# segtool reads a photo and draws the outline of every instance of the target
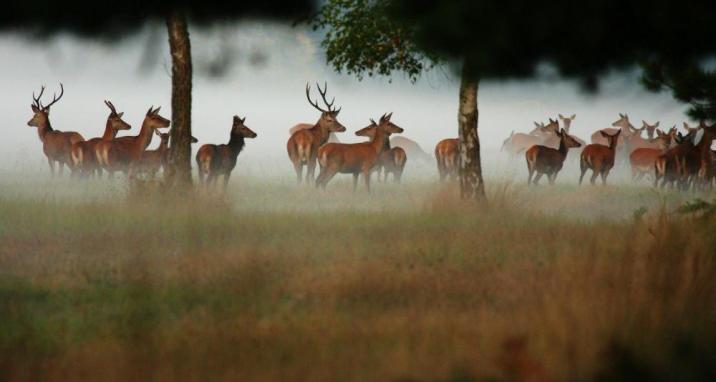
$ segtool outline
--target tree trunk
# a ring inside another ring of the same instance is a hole
[[[459,134],[459,172],[461,195],[462,199],[468,199],[483,200],[485,197],[481,166],[480,147],[478,133],[478,113],[477,102],[478,80],[463,69],[461,78],[459,108],[458,114]]]
[[[191,103],[192,73],[191,50],[186,15],[180,11],[172,11],[167,20],[170,51],[172,58],[172,85],[171,144],[169,152],[169,163],[166,170],[166,183],[179,189],[188,189],[192,186],[191,163]]]

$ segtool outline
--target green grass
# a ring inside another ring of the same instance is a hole
[[[373,193],[350,193],[350,182],[340,178],[323,194],[282,179],[235,179],[228,194],[203,192],[187,201],[152,192],[145,198],[129,199],[120,181],[77,184],[64,180],[10,178],[1,182],[0,211],[0,371],[3,379],[140,379],[363,380],[538,379],[707,378],[716,359],[715,221],[680,215],[673,211],[693,196],[628,185],[577,188],[574,184],[532,189],[507,181],[490,181],[488,207],[477,207],[457,200],[455,188],[419,178],[401,186],[377,184]]]

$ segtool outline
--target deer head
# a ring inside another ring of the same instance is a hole
[[[600,134],[605,138],[606,138],[608,142],[608,146],[611,148],[615,148],[619,137],[622,132],[621,128],[620,130],[619,130],[615,133],[611,135],[602,130],[600,130]]]
[[[170,137],[170,133],[162,133],[158,131],[160,130],[154,130],[155,134],[160,138],[160,143],[159,147],[162,148],[167,148],[169,143]]]
[[[631,135],[641,130],[634,129],[634,127],[630,122],[627,114],[623,114],[619,113],[620,118],[616,121],[612,123],[612,126],[620,128],[620,131],[626,134]]]
[[[232,130],[231,131],[231,136],[235,136],[245,138],[254,138],[258,135],[244,124],[246,117],[240,119],[237,114],[233,118]]]
[[[571,122],[576,118],[576,114],[572,114],[570,117],[566,117],[561,114],[558,114],[559,119],[562,120],[563,125],[564,129],[568,134],[571,126]]]
[[[115,131],[124,130],[128,130],[132,127],[122,119],[123,112],[117,112],[113,104],[109,101],[105,100],[104,102],[106,106],[110,109],[110,113],[108,117],[107,122],[111,129]]]
[[[651,125],[646,122],[646,121],[642,120],[642,128],[639,130],[643,130],[645,129],[647,133],[647,137],[652,140],[654,137],[655,130],[656,130],[660,123],[658,120],[655,124]]]
[[[666,150],[670,145],[672,141],[672,137],[676,130],[675,127],[671,129],[670,129],[668,133],[665,133],[659,130],[656,130],[656,133],[657,137],[653,139],[653,140],[657,142],[659,149],[664,150]],[[673,129],[673,134],[672,132]]]
[[[357,131],[354,135],[361,136],[365,136],[370,138],[374,138],[375,134],[379,130],[383,132],[388,136],[392,134],[398,133],[402,133],[404,129],[396,125],[390,121],[392,116],[392,112],[388,114],[385,114],[380,118],[378,124],[372,119],[370,119],[371,124],[368,126]]]
[[[327,83],[324,83],[324,90],[317,83],[316,86],[327,109],[324,109],[319,106],[317,101],[312,101],[310,95],[310,87],[308,83],[306,85],[306,96],[310,104],[316,109],[322,113],[317,124],[323,129],[329,132],[343,132],[347,129],[337,120],[337,116],[342,108],[334,109],[333,104],[335,100],[335,96],[330,103],[326,99],[327,87]]]
[[[159,114],[161,107],[154,109],[152,105],[147,112],[144,120],[144,124],[150,128],[153,129],[166,128],[170,126],[170,121]]]
[[[699,127],[700,126],[690,127],[685,121],[683,124],[684,129],[687,131],[687,135],[694,133]],[[702,124],[703,122],[699,123]]]
[[[41,98],[44,92],[45,88],[43,85],[39,94],[36,98],[34,92],[32,96],[33,98],[33,103],[31,105],[32,112],[34,113],[33,117],[27,124],[32,127],[40,127],[48,125],[49,121],[49,117],[50,107],[54,104],[61,99],[64,93],[64,89],[62,83],[60,83],[61,92],[58,97],[55,93],[53,96],[53,100],[47,105],[42,106]]]
[[[581,147],[581,143],[579,142],[570,135],[568,133],[565,128],[560,130],[562,131],[556,131],[555,133],[560,139],[562,144],[567,148],[574,148]]]

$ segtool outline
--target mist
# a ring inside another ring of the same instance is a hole
[[[339,119],[349,130],[339,136],[344,143],[361,141],[352,133],[386,112],[394,112],[393,121],[405,129],[404,135],[416,141],[429,153],[440,139],[457,136],[457,102],[459,82],[448,67],[436,67],[414,84],[399,72],[392,78],[366,78],[361,81],[350,75],[338,74],[326,64],[320,45],[320,35],[306,28],[253,22],[243,22],[209,29],[190,28],[194,63],[194,82],[192,111],[193,135],[202,143],[226,143],[233,114],[246,118],[246,124],[258,133],[258,138],[249,141],[239,159],[238,171],[255,171],[262,174],[290,170],[285,148],[289,128],[297,123],[315,121],[319,114],[307,103],[304,93],[306,82],[327,81],[329,98],[336,97],[336,105],[342,108]],[[145,112],[151,105],[162,106],[162,114],[171,118],[171,63],[162,25],[154,25],[117,43],[109,44],[62,36],[40,43],[12,34],[0,35],[0,47],[6,59],[0,62],[1,101],[5,135],[0,142],[0,170],[47,169],[36,129],[29,127],[31,94],[46,85],[45,97],[51,97],[63,82],[65,97],[52,108],[51,121],[54,129],[77,131],[87,139],[101,135],[108,112],[102,100],[111,100],[134,128],[125,134],[136,134]],[[684,113],[686,106],[675,101],[667,94],[653,94],[641,89],[636,70],[629,73],[618,73],[607,76],[597,94],[585,94],[576,83],[546,75],[531,81],[482,81],[479,91],[479,130],[486,166],[498,156],[501,143],[511,132],[530,131],[533,121],[543,121],[560,113],[577,115],[571,132],[587,141],[593,131],[610,126],[619,113],[627,112],[637,128],[643,119],[651,123],[658,121],[667,128],[687,120]],[[154,138],[150,150],[159,144]]]

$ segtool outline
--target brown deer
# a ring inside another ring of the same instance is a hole
[[[455,138],[441,140],[435,147],[435,158],[436,158],[440,181],[444,181],[448,177],[453,182],[456,178],[458,173],[459,159],[459,139]]]
[[[36,98],[33,91],[33,101],[31,108],[34,114],[30,121],[27,122],[28,126],[37,128],[39,138],[43,144],[43,151],[47,159],[53,178],[55,174],[55,162],[59,163],[59,175],[63,175],[64,166],[72,167],[71,151],[74,144],[85,140],[78,132],[64,132],[52,129],[49,119],[50,108],[61,99],[64,93],[63,85],[60,83],[61,92],[59,97],[55,94],[52,101],[47,105],[42,105],[41,100],[45,87],[41,87],[40,93]]]
[[[617,131],[621,131],[618,142],[620,146],[625,138],[637,133],[640,134],[643,129],[637,129],[630,123],[628,115],[619,113],[619,119],[612,123],[612,128],[607,128],[594,132],[591,136],[591,142],[594,144],[598,144],[608,146],[609,142],[605,135],[601,134],[602,131],[609,135],[614,135]]]
[[[711,148],[714,139],[716,139],[716,124],[709,126],[705,124],[695,135],[693,143],[699,153],[699,168],[696,175],[695,186],[705,189],[711,186],[713,178],[716,173],[716,169],[713,165],[713,154]]]
[[[154,179],[157,173],[160,169],[164,169],[166,171],[169,159],[169,147],[170,133],[161,133],[157,130],[155,130],[155,134],[160,138],[160,143],[157,149],[153,150],[145,150],[140,161],[138,168],[140,172],[146,174],[149,179]],[[190,143],[197,143],[198,141],[195,137],[191,136],[190,139]]]
[[[683,151],[688,150],[692,136],[696,133],[690,133],[685,136],[679,133],[673,138],[676,145],[659,156],[654,163],[654,187],[658,187],[661,180],[661,188],[663,188],[668,184],[673,188],[675,184],[681,187],[681,168],[683,155]]]
[[[603,185],[606,185],[606,179],[611,169],[613,168],[615,159],[617,146],[622,131],[621,129],[610,135],[603,130],[599,132],[608,142],[608,146],[597,144],[591,144],[586,146],[582,152],[580,158],[580,166],[581,172],[579,180],[580,186],[587,170],[591,169],[593,172],[590,182],[593,185],[597,176],[601,175]]]
[[[532,146],[525,154],[528,170],[528,185],[532,184],[537,185],[542,175],[547,175],[549,184],[553,186],[558,173],[562,169],[564,161],[570,148],[580,147],[582,145],[567,133],[565,129],[555,132],[560,139],[559,147],[556,149],[541,145]],[[536,172],[536,176],[533,182],[533,176]],[[556,123],[556,120],[551,123]]]
[[[314,178],[318,149],[327,142],[331,132],[342,132],[346,130],[344,126],[338,122],[337,117],[341,109],[333,109],[334,98],[330,103],[326,101],[327,83],[324,83],[324,90],[317,83],[316,85],[326,107],[326,109],[321,108],[318,103],[311,100],[310,93],[310,86],[306,84],[306,96],[310,104],[316,109],[322,113],[317,122],[311,127],[306,129],[301,129],[292,134],[287,143],[287,149],[289,157],[293,164],[297,177],[299,185],[302,181],[303,166],[307,165],[306,182],[311,182]]]
[[[374,170],[377,174],[378,181],[380,181],[381,171],[383,172],[383,181],[387,182],[389,173],[393,175],[394,182],[400,183],[406,162],[407,162],[407,156],[405,150],[399,147],[391,147],[390,140],[386,140],[384,148],[379,157]],[[364,136],[372,139],[376,131],[376,127],[371,125],[356,132],[356,136]]]
[[[397,147],[402,148],[411,159],[411,161],[420,160],[428,162],[433,160],[432,156],[423,150],[418,143],[408,138],[400,136],[391,137],[390,142],[391,147]]]
[[[95,155],[100,166],[109,173],[111,179],[115,171],[122,171],[127,173],[128,177],[132,178],[134,174],[134,167],[139,164],[143,154],[151,142],[155,130],[169,127],[170,121],[159,114],[160,107],[153,109],[153,105],[147,112],[143,121],[139,134],[135,136],[125,136],[109,140],[105,140],[98,143],[95,149]]]
[[[200,147],[196,155],[200,183],[202,183],[206,186],[216,182],[220,175],[224,176],[224,189],[226,189],[232,172],[236,165],[238,156],[245,146],[245,138],[256,138],[257,134],[245,125],[245,118],[234,115],[228,143],[219,145],[211,144],[205,144]]]
[[[76,142],[72,147],[71,154],[74,170],[81,172],[81,176],[85,177],[96,174],[101,177],[101,170],[98,164],[95,154],[96,147],[99,142],[114,139],[119,131],[131,129],[131,126],[122,119],[123,112],[118,113],[113,104],[105,99],[104,103],[110,109],[110,113],[107,119],[104,134],[100,137],[89,139],[90,140]]]
[[[338,173],[353,174],[353,190],[356,190],[359,175],[363,175],[366,188],[370,192],[370,178],[371,172],[378,161],[381,154],[384,150],[391,134],[404,132],[404,130],[390,121],[392,113],[381,116],[378,123],[372,120],[370,125],[355,134],[367,135],[366,130],[375,129],[371,141],[351,144],[330,143],[323,146],[318,150],[320,172],[315,185],[325,190],[326,184]]]
[[[655,176],[655,164],[659,156],[665,153],[670,147],[672,140],[672,131],[674,134],[676,130],[674,126],[669,134],[656,130],[657,137],[649,141],[650,147],[639,147],[632,151],[629,157],[631,168],[632,180],[636,182],[640,180],[646,175],[650,175]]]

